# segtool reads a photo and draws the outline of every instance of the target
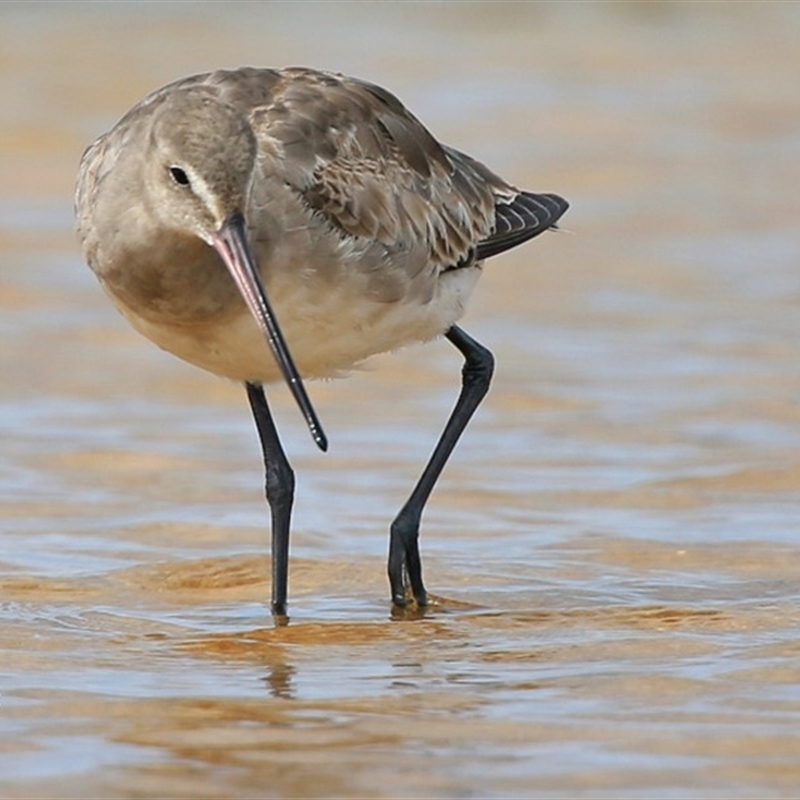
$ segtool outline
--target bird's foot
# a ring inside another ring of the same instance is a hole
[[[402,580],[398,591],[393,591],[392,604],[392,618],[417,618],[423,615],[428,605],[428,596],[421,579],[421,575],[417,574],[413,581],[409,576],[409,567],[405,563],[402,568]]]

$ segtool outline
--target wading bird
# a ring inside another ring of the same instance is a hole
[[[388,569],[393,604],[427,604],[417,540],[422,511],[447,458],[490,385],[494,356],[457,326],[484,261],[553,227],[569,205],[560,196],[519,191],[468,155],[440,143],[389,91],[359,79],[306,68],[265,69],[245,68],[187,77],[151,93],[84,152],[76,190],[77,225],[85,258],[113,302],[134,328],[162,348],[195,365],[245,385],[263,451],[272,530],[272,611],[278,618],[286,613],[290,521],[295,476],[281,445],[262,385],[283,378],[294,396],[317,444],[324,451],[328,443],[301,379],[340,375],[372,355],[444,335],[464,356],[461,393],[419,482],[391,526]]]

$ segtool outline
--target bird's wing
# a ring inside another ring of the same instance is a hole
[[[211,73],[205,80],[217,86],[226,101],[247,108],[265,158],[278,178],[294,188],[314,212],[349,236],[368,238],[398,249],[427,246],[429,263],[441,271],[482,260],[523,242],[554,225],[568,204],[556,195],[539,195],[517,190],[472,157],[439,143],[396,97],[381,87],[339,74],[302,68],[236,70],[236,80],[228,83],[226,72]]]
[[[559,218],[565,213],[569,206],[567,201],[555,194],[539,194],[523,191],[517,191],[514,196],[504,200],[499,200],[495,208],[495,225],[491,235],[478,244],[475,259],[480,260],[499,254],[528,240],[549,229],[556,228]]]
[[[349,236],[370,238],[395,249],[427,244],[430,261],[442,270],[473,257],[476,244],[491,234],[494,226],[495,190],[471,160],[439,144],[428,131],[393,95],[378,86],[336,74],[296,68],[272,72],[279,77],[271,84],[268,101],[254,104],[249,116],[262,148],[269,148],[274,158],[267,159],[278,176],[301,194],[308,207]],[[493,177],[500,187],[507,188],[497,176]]]

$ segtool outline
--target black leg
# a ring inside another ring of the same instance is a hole
[[[488,390],[494,368],[494,359],[490,351],[474,340],[458,327],[453,325],[445,334],[449,341],[458,348],[465,358],[462,374],[462,390],[433,453],[410,497],[391,525],[388,570],[393,603],[398,606],[406,605],[406,593],[405,582],[407,578],[413,596],[419,606],[424,606],[428,601],[423,583],[418,543],[420,521],[426,503],[443,468],[465,427]]]
[[[265,468],[265,483],[266,497],[271,511],[272,549],[272,614],[277,617],[285,617],[287,600],[290,521],[294,495],[295,480],[293,471],[284,452],[261,384],[246,383],[247,393],[261,443]]]

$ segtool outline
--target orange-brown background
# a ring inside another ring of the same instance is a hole
[[[0,796],[356,797],[791,797],[800,788],[800,201],[799,3],[36,3],[0,4]],[[260,455],[242,390],[185,366],[138,338],[112,310],[80,258],[71,229],[71,190],[81,149],[148,91],[182,75],[222,66],[294,64],[338,68],[394,90],[439,136],[529,189],[561,192],[574,203],[561,232],[489,262],[463,326],[493,349],[499,362],[495,385],[433,495],[422,533],[426,580],[441,603],[423,620],[391,620],[384,569],[387,524],[413,483],[456,395],[460,363],[443,342],[389,356],[349,380],[309,386],[332,442],[329,455],[318,454],[281,386],[271,396],[299,481],[291,576],[291,625],[274,630],[268,615],[267,513],[261,497]]]

